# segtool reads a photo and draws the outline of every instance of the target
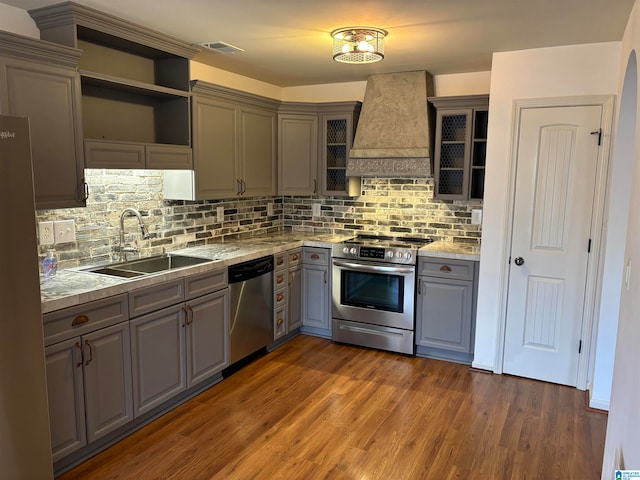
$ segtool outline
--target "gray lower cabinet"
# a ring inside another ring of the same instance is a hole
[[[134,414],[139,416],[162,404],[181,392],[215,375],[228,365],[229,360],[228,339],[229,328],[228,303],[228,288],[188,300],[130,320],[131,330]],[[139,298],[148,298],[155,304],[157,299],[154,290],[166,291],[167,286],[177,292],[176,282],[169,282],[163,285],[142,289],[130,295]],[[188,298],[190,289],[188,284],[185,290]],[[136,301],[132,299],[131,304],[135,305]]]
[[[45,351],[53,460],[56,461],[72,453],[85,445],[98,439],[133,420],[130,342],[126,308],[126,296],[119,296],[44,315]],[[111,326],[97,328],[106,324]]]
[[[275,255],[274,284],[274,340],[291,333],[302,325],[302,248],[296,248]]]
[[[473,332],[475,312],[475,262],[460,260],[425,259],[419,258],[416,313],[416,334],[417,354],[439,358],[468,362],[472,361],[473,347]]]
[[[331,337],[331,330],[330,263],[330,250],[316,247],[304,247],[303,252],[302,285],[303,292],[302,299],[302,331],[308,333],[326,337]]]
[[[288,302],[287,308],[288,330],[290,332],[302,326],[302,265],[289,268],[288,274],[288,290],[287,294]]]
[[[81,51],[0,31],[0,109],[4,114],[29,117],[30,125],[33,171],[36,206],[38,210],[45,209],[79,207],[85,205],[84,162],[82,147],[82,126],[80,118],[80,79],[77,68]]]

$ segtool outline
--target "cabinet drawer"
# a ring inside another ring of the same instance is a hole
[[[274,308],[277,309],[285,306],[287,302],[287,289],[285,288],[279,288],[281,289],[277,289],[274,293]]]
[[[286,307],[277,308],[274,313],[274,340],[282,336],[287,333]]]
[[[188,276],[185,280],[185,298],[188,300],[228,287],[227,268],[221,270]]]
[[[128,296],[124,294],[95,301],[49,313],[43,316],[43,325],[45,345],[46,346],[81,335],[128,320]]]
[[[149,145],[145,147],[146,155],[146,168],[151,169],[173,169],[190,170],[193,168],[192,155],[192,150],[190,147],[169,145]]]
[[[129,314],[131,318],[160,309],[164,307],[176,304],[184,300],[184,283],[182,279],[167,282],[143,288],[129,292]]]
[[[287,271],[282,271],[280,272],[275,272],[274,275],[274,289],[278,289],[287,285]]]
[[[294,249],[296,250],[292,250],[288,251],[288,267],[291,267],[300,264],[302,261],[302,249]]]
[[[475,262],[467,260],[437,259],[434,258],[420,257],[418,264],[418,275],[422,275],[433,276],[443,278],[447,278],[467,280],[473,280],[474,274],[474,266]]]
[[[329,265],[330,254],[329,249],[314,247],[305,247],[303,250],[303,264],[313,264],[326,266]]]
[[[274,263],[275,261],[274,268],[277,273],[278,272],[287,269],[287,266],[288,252],[282,252],[280,253],[275,255],[274,258]]]
[[[141,144],[136,144],[113,142],[102,142],[85,140],[84,144],[85,156],[85,163],[87,168],[122,168],[145,169],[145,147]]]

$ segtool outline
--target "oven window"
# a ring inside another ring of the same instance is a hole
[[[394,312],[403,313],[404,277],[398,275],[358,272],[360,271],[341,270],[341,304],[351,306]]]

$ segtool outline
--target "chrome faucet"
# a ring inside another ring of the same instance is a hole
[[[143,240],[144,239],[148,238],[148,230],[138,210],[129,207],[124,209],[121,213],[120,218],[120,232],[119,255],[120,261],[126,261],[127,259],[126,253],[135,253],[139,252],[139,249],[135,247],[125,245],[124,230],[124,219],[128,214],[137,217]]]

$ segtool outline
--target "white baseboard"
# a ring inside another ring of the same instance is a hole
[[[608,412],[609,410],[609,400],[603,400],[594,398],[591,396],[592,394],[591,390],[589,390],[589,407],[595,409],[606,411]]]
[[[494,365],[493,363],[489,363],[477,362],[475,361],[471,363],[472,367],[481,370],[486,370],[490,372],[494,372]]]

